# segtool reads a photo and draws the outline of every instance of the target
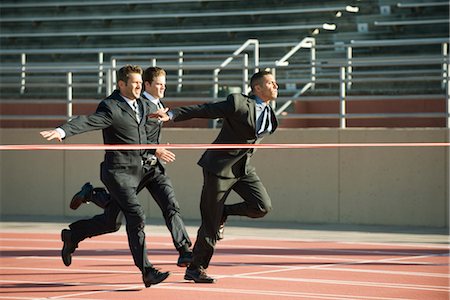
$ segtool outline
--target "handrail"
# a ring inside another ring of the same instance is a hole
[[[312,13],[316,13],[334,11],[340,11],[355,12],[355,7],[342,5],[340,6],[330,6],[322,7],[300,8],[280,9],[254,10],[226,11],[191,12],[181,13],[167,13],[163,14],[155,13],[138,14],[102,15],[77,16],[45,17],[34,16],[30,17],[4,18],[0,18],[0,22],[17,22],[38,21],[42,22],[59,21],[74,21],[97,20],[105,20],[138,19],[149,19],[172,18],[187,18],[210,17],[241,16],[266,15],[293,14]]]
[[[406,8],[423,7],[442,6],[449,6],[449,2],[447,1],[445,2],[428,2],[410,3],[397,3],[397,7],[402,8]]]
[[[242,53],[246,49],[253,44],[254,50],[254,60],[255,74],[259,69],[259,41],[256,39],[248,39],[243,45],[233,52],[233,54],[224,60],[218,67],[214,69],[213,74],[214,85],[213,86],[213,97],[216,98],[218,97],[219,81],[219,73],[236,57]],[[248,65],[244,65],[244,69],[243,73],[244,77],[243,82],[243,92],[246,93],[246,87],[248,79]]]
[[[275,61],[275,66],[278,67],[285,66],[289,65],[288,60],[290,58],[302,48],[307,48],[311,49],[310,58],[310,79],[311,81],[304,85],[302,89],[294,94],[293,97],[298,97],[304,94],[308,89],[314,89],[316,78],[316,52],[315,48],[316,42],[314,38],[310,37],[306,37],[301,41],[280,59]],[[293,101],[289,100],[283,104],[280,108],[276,110],[275,114],[279,115],[287,109],[291,105]]]
[[[446,38],[426,38],[404,39],[395,39],[373,40],[351,40],[349,44],[342,44],[342,46],[362,47],[381,46],[407,46],[411,45],[440,44],[448,41],[448,37]]]
[[[217,33],[242,32],[267,31],[298,30],[303,29],[303,30],[321,28],[328,30],[329,26],[336,26],[333,24],[299,24],[295,25],[258,26],[230,27],[225,27],[191,28],[160,29],[142,30],[133,30],[89,31],[82,31],[52,32],[38,32],[10,33],[0,33],[0,38],[25,38],[60,37],[99,36],[136,35],[180,34],[194,34]]]
[[[374,21],[374,25],[377,26],[389,26],[408,25],[427,25],[436,24],[449,23],[449,19],[430,19],[426,20],[420,19],[422,20],[411,20],[391,21]]]
[[[17,8],[34,7],[32,8],[41,7],[52,7],[81,6],[89,6],[120,5],[120,6],[134,4],[160,4],[179,3],[198,2],[202,2],[205,0],[111,0],[107,1],[104,0],[100,1],[81,1],[83,2],[75,1],[55,1],[45,2],[13,3],[1,3],[0,8]],[[210,2],[224,2],[239,1],[241,0],[207,0]]]
[[[2,49],[0,54],[5,55],[11,55],[24,53],[28,55],[59,54],[95,54],[102,52],[106,54],[115,53],[160,53],[175,52],[180,51],[180,46],[165,46],[161,47],[120,47],[98,48],[65,48],[43,49]],[[343,43],[339,45],[340,47],[353,46],[351,47],[390,46],[401,46],[435,44],[439,44],[448,42],[448,38],[430,38],[408,39],[395,39],[373,40],[351,40],[350,43]],[[226,45],[210,45],[188,46],[183,46],[181,50],[185,52],[196,52],[221,51],[232,51],[241,45],[239,44],[228,44]],[[263,49],[279,47],[293,47],[299,43],[293,42],[284,42],[282,43],[274,43],[260,44],[260,49]],[[333,44],[329,45],[316,45],[316,49],[322,49],[335,48],[337,44]]]
[[[313,48],[315,45],[315,39],[311,37],[306,37],[301,41],[280,59],[275,61],[275,65],[278,66],[282,66],[287,65],[287,60],[299,50],[302,48]]]

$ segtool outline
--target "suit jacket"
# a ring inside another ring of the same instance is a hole
[[[148,110],[148,104],[140,100],[137,100],[141,108],[142,118],[140,123],[137,122],[135,113],[125,100],[121,96],[117,89],[108,97],[99,103],[95,113],[88,116],[80,116],[60,126],[66,133],[66,138],[78,134],[94,130],[102,129],[104,144],[147,144],[147,137],[145,125],[147,120]],[[112,176],[111,180],[115,181],[121,185],[133,186],[137,186],[141,178],[142,161],[149,154],[145,151],[141,150],[106,150],[102,167],[109,174]]]
[[[147,118],[146,124],[147,138],[147,142],[150,144],[159,144],[161,139],[161,131],[163,124],[163,122],[158,120],[157,118]],[[155,113],[158,109],[158,107],[152,102],[143,95],[142,96],[142,101],[146,103],[148,108],[148,114]],[[151,150],[152,154],[154,154],[156,150]]]
[[[230,94],[225,101],[176,108],[172,110],[174,122],[197,118],[223,118],[223,124],[220,133],[212,144],[255,144],[260,142],[262,138],[256,135],[256,103],[254,97],[241,94]],[[249,165],[250,159],[254,152],[254,149],[234,149],[214,150],[210,149],[205,151],[198,163],[199,165],[215,175],[228,178],[235,178],[240,177],[254,170],[254,168]],[[271,110],[272,133],[276,130],[278,123],[275,114]]]

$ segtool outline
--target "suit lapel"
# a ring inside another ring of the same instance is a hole
[[[128,113],[135,121],[136,119],[136,117],[134,111],[132,109],[124,99],[120,99],[118,105],[121,109]]]
[[[256,104],[254,96],[249,96],[251,97],[247,98],[247,103],[249,114],[249,124],[253,127],[255,132],[256,132]]]
[[[130,106],[124,99],[120,99],[118,105],[120,108],[128,113],[136,123],[138,123],[137,121],[135,112]],[[140,105],[141,109],[143,112],[141,120],[142,123],[144,116],[146,116],[144,106],[140,104],[138,100],[135,101],[138,101],[138,105]]]

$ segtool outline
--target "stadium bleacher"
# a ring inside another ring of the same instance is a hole
[[[292,127],[339,126],[339,105],[342,82],[339,77],[342,67],[345,72],[346,99],[349,107],[347,126],[446,126],[446,88],[448,73],[448,1],[391,0],[363,1],[330,0],[325,2],[286,0],[239,1],[233,0],[132,0],[40,1],[23,0],[19,2],[7,1],[0,2],[0,58],[1,127],[52,126],[65,116],[69,72],[73,82],[70,86],[73,90],[75,114],[89,113],[111,88],[112,64],[136,63],[145,66],[158,65],[169,70],[167,98],[174,106],[202,100],[211,101],[228,92],[245,89],[242,83],[243,73],[266,67],[275,70],[280,89],[279,111],[283,126]],[[214,93],[214,70],[229,57],[235,58],[219,75],[219,93]],[[283,66],[276,63],[308,36],[314,40],[313,47],[309,44],[296,50]],[[250,48],[233,57],[233,52],[250,39],[258,40],[258,49]],[[40,101],[46,103],[45,115],[37,114]],[[402,112],[409,114],[403,118],[392,114]],[[28,114],[24,106],[32,107]],[[413,112],[421,115],[413,119]]]

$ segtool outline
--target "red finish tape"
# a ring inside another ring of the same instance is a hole
[[[152,149],[160,148],[171,149],[246,149],[250,148],[265,149],[300,149],[323,148],[350,148],[373,147],[450,147],[450,142],[437,142],[433,143],[423,142],[424,143],[416,142],[414,143],[340,143],[306,144],[157,144],[122,144],[118,145],[92,144],[49,144],[19,145],[0,145],[0,150],[129,150]]]

